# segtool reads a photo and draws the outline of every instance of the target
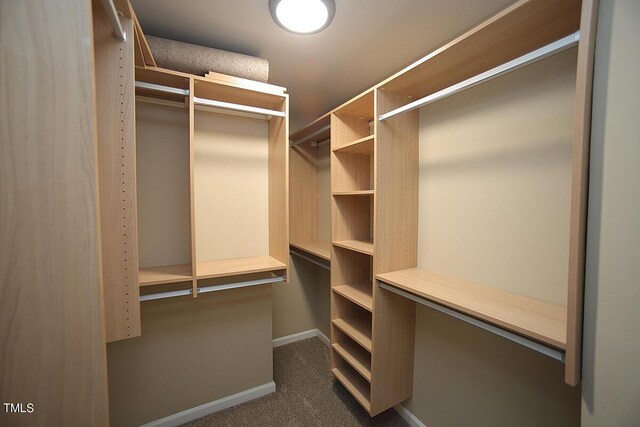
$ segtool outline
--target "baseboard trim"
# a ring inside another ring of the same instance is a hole
[[[316,329],[312,329],[298,333],[274,339],[273,342],[273,348],[310,338],[317,337],[327,345],[329,345],[329,340],[320,330]]]
[[[142,427],[175,427],[213,413],[268,395],[276,391],[276,385],[272,380],[271,382],[210,402],[163,418],[143,425]]]
[[[426,427],[426,425],[420,421],[420,419],[414,415],[414,414],[401,404],[399,404],[393,407],[403,419],[412,427]]]

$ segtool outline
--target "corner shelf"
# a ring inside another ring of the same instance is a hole
[[[369,240],[342,240],[340,241],[334,241],[333,245],[372,256],[374,254],[373,241]]]

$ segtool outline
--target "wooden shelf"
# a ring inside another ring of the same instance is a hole
[[[238,258],[219,260],[198,262],[196,266],[197,279],[202,279],[231,276],[271,271],[274,272],[284,270],[287,268],[285,264],[269,256],[258,256],[254,257]]]
[[[352,154],[363,155],[373,155],[374,151],[374,145],[375,135],[371,135],[364,137],[348,143],[342,146],[334,148],[332,151],[336,153]]]
[[[348,365],[344,364],[343,365],[332,369],[332,372],[336,378],[354,397],[369,413],[370,410],[370,404],[369,395],[370,397],[369,385],[362,380]]]
[[[318,240],[308,240],[310,241],[294,242],[289,245],[299,249],[326,260],[331,262],[331,243],[326,241]]]
[[[373,255],[374,251],[373,246],[373,242],[370,240],[343,240],[339,241],[334,241],[333,245],[354,251],[369,255]]]
[[[139,268],[139,285],[144,286],[191,281],[192,279],[192,269],[190,264],[182,264],[178,265],[159,266]]]
[[[534,339],[563,350],[566,346],[566,329],[567,309],[563,306],[489,287],[446,277],[430,271],[414,268],[376,275],[377,279],[404,291],[477,318],[500,327]]]
[[[332,344],[333,350],[348,363],[369,382],[371,382],[371,363],[370,361],[371,355],[365,352],[363,349],[356,345],[345,342],[343,343],[336,343]]]
[[[372,352],[371,324],[365,321],[352,318],[340,318],[332,321],[333,325],[339,329],[368,351]]]
[[[376,191],[372,190],[360,190],[356,191],[346,191],[332,192],[333,196],[367,196],[374,195]]]
[[[332,288],[333,292],[338,294],[365,309],[371,312],[373,308],[373,302],[371,289],[372,287],[371,283],[357,283],[359,284],[337,286]]]

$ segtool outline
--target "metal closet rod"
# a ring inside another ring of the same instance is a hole
[[[198,97],[194,97],[194,104],[201,105],[236,111],[265,115],[265,116],[286,117],[285,113],[281,111],[268,109],[257,107],[214,100]],[[189,90],[139,81],[135,81],[135,87],[145,89],[185,96],[189,96]]]
[[[207,286],[205,287],[197,288],[199,294],[232,289],[248,287],[265,284],[281,282],[286,281],[286,276],[279,276],[270,278],[253,280],[224,284]],[[192,295],[193,291],[192,289],[185,289],[183,290],[178,290],[142,295],[140,297],[140,301],[146,301],[170,298],[181,296]]]
[[[296,141],[290,143],[290,147],[292,147],[300,144],[313,139],[315,137],[323,133],[331,128],[331,125],[326,125],[318,130]]]
[[[290,249],[290,254],[301,258],[316,265],[328,270],[330,270],[330,264],[323,263],[299,252],[295,250]]]
[[[517,343],[550,357],[563,362],[565,361],[565,353],[524,337],[462,313],[399,289],[380,281],[377,281],[379,287],[419,303],[423,305],[482,329]]]
[[[115,7],[113,0],[102,0],[103,5],[105,9],[109,20],[113,29],[114,36],[123,43],[128,39],[126,33],[123,28],[119,18],[118,13]]]
[[[399,114],[417,109],[455,94],[492,79],[508,73],[575,46],[578,42],[580,37],[579,31],[513,60],[487,71],[451,86],[383,114],[379,115],[379,121],[383,121]]]

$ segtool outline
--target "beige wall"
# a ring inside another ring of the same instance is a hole
[[[573,49],[424,108],[420,111],[419,267],[559,303],[566,302],[570,168],[576,53]],[[578,426],[580,421],[580,388],[564,385],[563,364],[519,345],[419,305],[417,309],[414,385],[414,395],[405,405],[428,426]]]
[[[640,425],[640,168],[640,121],[638,115],[638,102],[640,98],[640,4],[637,0],[601,0],[597,33],[591,150],[590,187],[585,304],[583,374],[582,425],[586,427],[614,426],[619,427],[634,427]]]
[[[141,303],[142,337],[108,344],[108,357],[110,416],[112,426],[135,426],[171,415],[272,381],[271,286],[256,287],[203,294],[196,299],[183,297]]]

